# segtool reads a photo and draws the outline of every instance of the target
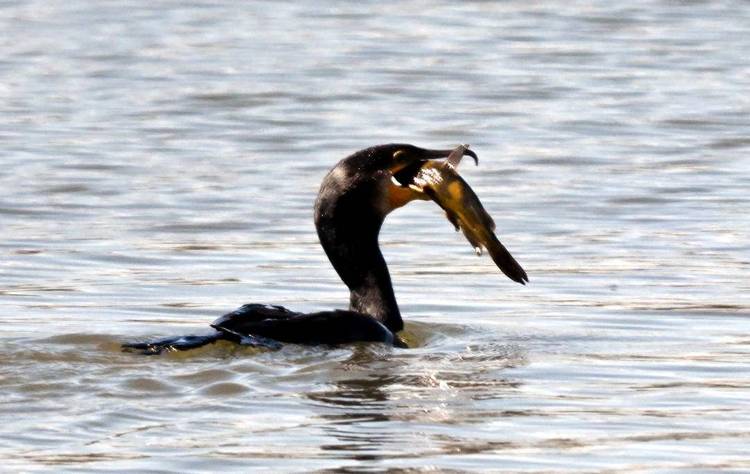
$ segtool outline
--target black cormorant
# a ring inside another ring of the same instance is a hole
[[[463,145],[453,150],[429,150],[406,144],[386,144],[361,150],[340,161],[324,178],[315,205],[315,224],[320,241],[335,270],[350,290],[350,309],[307,313],[298,313],[279,306],[249,303],[211,323],[216,332],[210,335],[170,338],[150,342],[123,344],[124,349],[155,355],[165,350],[184,350],[202,346],[220,340],[230,340],[241,344],[277,348],[281,342],[308,344],[338,344],[365,341],[381,342],[404,347],[397,333],[403,329],[403,322],[394,294],[388,269],[378,244],[379,231],[386,216],[392,211],[415,199],[433,200],[442,207],[456,228],[460,228],[478,252],[485,246],[501,270],[513,280],[522,283],[528,280],[525,272],[494,236],[494,223],[481,206],[477,197],[454,170],[463,155],[469,155],[477,162],[476,154]],[[437,165],[432,160],[449,159]]]

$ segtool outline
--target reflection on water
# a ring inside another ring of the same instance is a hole
[[[0,5],[0,26],[10,40],[0,42],[0,133],[3,155],[0,171],[0,393],[0,454],[8,471],[205,470],[353,471],[395,469],[467,471],[747,470],[750,326],[749,116],[750,5],[740,2],[638,2],[590,5],[466,2],[459,4],[339,5],[287,2],[150,4],[135,0],[119,4],[12,2]],[[343,307],[349,298],[318,245],[310,213],[319,182],[335,161],[364,146],[397,141],[437,148],[470,142],[481,164],[461,171],[498,224],[498,235],[528,271],[532,283],[525,288],[505,280],[488,258],[478,258],[432,203],[416,202],[389,217],[380,238],[407,325],[408,351],[370,344],[333,348],[287,346],[275,353],[222,342],[193,351],[146,358],[120,352],[123,340],[203,332],[215,317],[246,302],[275,303],[303,311]]]

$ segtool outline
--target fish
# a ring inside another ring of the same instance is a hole
[[[457,231],[461,231],[478,255],[482,255],[482,249],[486,249],[493,261],[502,272],[512,280],[522,284],[529,281],[526,272],[499,240],[495,233],[496,226],[494,221],[485,209],[475,192],[459,174],[457,170],[459,163],[468,149],[469,145],[459,145],[448,157],[445,161],[425,161],[411,180],[409,187],[416,192],[423,193],[443,209],[448,220],[453,224]],[[479,160],[474,157],[476,164]]]

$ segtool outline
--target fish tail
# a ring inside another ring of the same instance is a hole
[[[486,240],[486,247],[492,259],[502,272],[511,279],[519,283],[524,284],[529,280],[526,272],[497,238],[492,232]]]

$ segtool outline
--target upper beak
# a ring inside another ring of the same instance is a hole
[[[447,158],[449,163],[455,168],[458,164],[463,156],[467,155],[472,157],[478,166],[478,157],[475,152],[469,149],[469,145],[463,144],[452,150],[438,150],[422,149],[420,158],[425,159],[440,159]]]
[[[397,181],[404,183],[408,182],[418,171],[426,161],[430,160],[447,159],[446,164],[450,165],[453,169],[456,169],[463,156],[467,155],[472,157],[478,166],[478,157],[473,151],[469,149],[469,145],[460,145],[454,149],[448,150],[440,150],[426,149],[414,147],[413,152],[408,154],[404,153],[401,159],[391,164],[389,170],[394,176],[399,174],[402,179],[397,178]]]

